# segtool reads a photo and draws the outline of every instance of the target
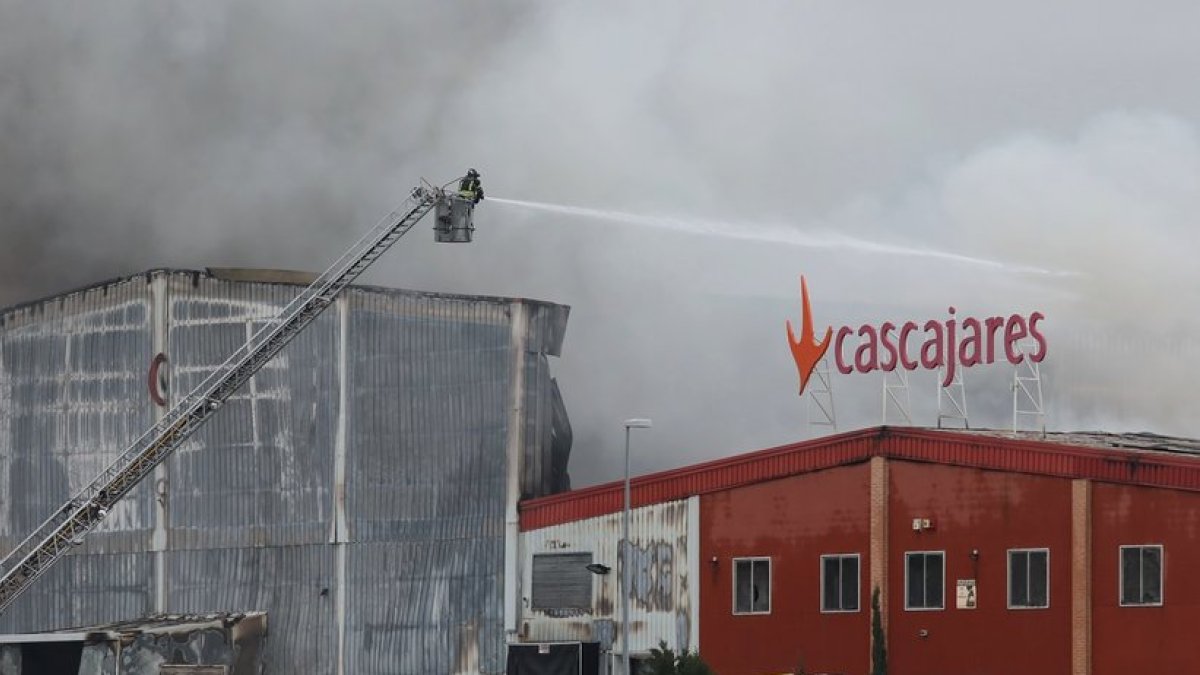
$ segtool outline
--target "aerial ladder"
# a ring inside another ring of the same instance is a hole
[[[380,221],[316,279],[160,419],[131,444],[105,470],[82,488],[0,561],[0,613],[97,525],[113,507],[222,407],[223,403],[301,332],[382,254],[413,228],[431,210],[435,211],[435,241],[467,243],[473,239],[473,209],[479,198],[464,191],[446,189],[451,183],[439,187],[423,182],[412,190],[406,202]]]

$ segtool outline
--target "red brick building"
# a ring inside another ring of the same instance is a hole
[[[1075,434],[1025,435],[881,427],[828,437],[633,479],[631,500],[646,524],[630,536],[636,548],[656,536],[676,547],[669,570],[643,569],[640,577],[669,574],[679,591],[673,600],[659,592],[655,609],[674,612],[675,632],[648,612],[631,621],[634,654],[662,639],[677,647],[696,647],[720,675],[791,672],[801,662],[808,671],[864,675],[870,671],[872,590],[879,588],[891,675],[986,674],[1061,675],[1192,672],[1200,668],[1200,650],[1189,637],[1200,608],[1200,510],[1200,442],[1151,435]],[[575,535],[583,524],[611,518],[623,507],[620,482],[523,502],[520,515],[523,534],[570,552],[604,547],[598,540],[620,535],[602,528]],[[600,649],[621,653],[613,622],[620,618],[620,596],[609,587],[620,567],[613,550],[601,556],[615,571],[610,579],[580,575],[580,582],[595,583],[594,603],[567,616],[551,611],[540,617],[538,640],[553,640],[558,625],[565,639],[601,642]],[[678,503],[677,515],[651,523],[645,510]],[[526,573],[523,585],[537,588],[538,576]],[[522,552],[526,568],[539,551]]]

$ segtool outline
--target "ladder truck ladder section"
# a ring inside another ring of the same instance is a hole
[[[159,421],[125,449],[120,456],[0,561],[0,613],[102,520],[110,509],[218,411],[222,404],[328,307],[354,280],[436,206],[441,211],[448,210],[463,198],[442,188],[424,184],[413,189],[408,200],[371,229],[322,274],[188,394]]]

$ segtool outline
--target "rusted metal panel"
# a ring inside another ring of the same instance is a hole
[[[622,513],[614,513],[524,532],[521,536],[521,642],[600,641],[602,650],[620,649],[621,585],[622,560],[619,554],[619,544],[622,534]],[[691,589],[696,582],[693,576],[695,550],[689,544],[689,500],[676,500],[632,509],[630,513],[630,540],[632,544],[630,560],[630,645],[634,653],[646,652],[663,640],[676,649],[695,647],[692,626],[694,611]],[[533,557],[539,554],[590,553],[594,561],[610,568],[607,574],[593,576],[591,608],[534,609],[530,596],[533,585]]]

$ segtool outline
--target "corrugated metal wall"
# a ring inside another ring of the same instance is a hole
[[[127,619],[153,611],[186,612],[265,610],[271,615],[266,657],[268,672],[336,673],[340,642],[346,673],[504,672],[503,584],[506,448],[511,410],[513,302],[525,302],[528,318],[521,493],[535,495],[553,491],[554,467],[566,461],[551,454],[557,392],[545,356],[559,354],[568,308],[541,303],[354,288],[289,345],[168,461],[163,482],[166,551],[151,551],[156,519],[155,485],[143,485],[104,522],[103,529],[26,594],[0,620],[0,631],[23,631]],[[0,327],[0,486],[0,542],[9,547],[96,473],[153,419],[145,378],[155,346],[155,325],[164,326],[173,394],[189,390],[300,290],[295,286],[225,281],[202,274],[161,271],[7,312]]]
[[[69,295],[0,314],[0,545],[7,551],[124,450],[126,443],[151,424],[150,405],[130,405],[131,401],[145,399],[146,368],[150,352],[151,292],[145,277],[139,277],[105,289]],[[143,485],[116,507],[81,550],[89,552],[129,552],[147,549],[154,515],[151,489]]]
[[[522,608],[521,625],[527,627],[520,639],[525,642],[598,641],[602,650],[620,651],[621,589],[621,560],[618,553],[622,530],[622,513],[615,513],[522,532]],[[630,518],[630,539],[633,553],[630,557],[630,652],[643,654],[663,640],[674,649],[695,648],[699,639],[695,619],[693,589],[697,587],[697,550],[689,545],[689,531],[697,518],[698,497],[631,509]],[[591,609],[533,610],[531,601],[533,557],[539,554],[591,553],[593,561],[610,567],[609,574],[594,576]]]

